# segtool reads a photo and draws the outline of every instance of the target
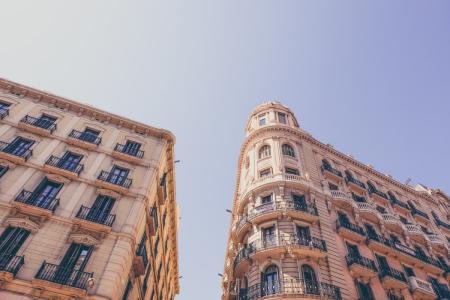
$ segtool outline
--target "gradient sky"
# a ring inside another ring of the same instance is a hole
[[[268,100],[282,101],[294,111],[302,127],[319,139],[403,182],[408,178],[450,192],[450,0],[418,1],[300,1],[229,0],[131,1],[2,1],[0,13],[0,76],[104,109],[108,111],[173,131],[177,137],[176,158],[182,160],[177,166],[177,199],[181,208],[180,249],[181,300],[214,300],[220,297],[220,277],[216,274],[222,272],[230,217],[224,210],[231,207],[239,149],[243,140],[245,122],[253,107]]]

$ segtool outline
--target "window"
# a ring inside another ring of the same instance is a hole
[[[370,286],[370,282],[366,284],[360,281],[357,281],[356,284],[359,296],[360,296],[359,299],[370,300],[374,300],[375,298],[373,294],[373,292]]]
[[[94,143],[95,143],[97,139],[100,134],[100,132],[96,130],[89,128],[85,128],[84,133],[83,131],[80,135],[80,139],[87,142]]]
[[[82,155],[77,154],[70,152],[66,152],[57,164],[57,167],[63,169],[70,171],[76,171],[76,170],[79,165],[79,164],[83,157]]]
[[[163,198],[166,199],[167,197],[167,172],[164,172],[163,176],[161,178],[160,183],[160,187],[162,187],[163,193]]]
[[[265,170],[261,170],[259,176],[260,174],[260,178],[266,177],[271,175],[271,169],[263,169]]]
[[[415,274],[414,270],[410,267],[403,265],[403,268],[407,276],[408,277],[415,276]]]
[[[8,166],[0,165],[0,178],[7,172],[9,168]]]
[[[333,191],[333,190],[337,190],[335,191],[339,190],[338,186],[332,183],[328,182],[329,188],[329,189]]]
[[[331,169],[332,168],[330,162],[329,164],[328,160],[324,159],[322,161],[323,167],[327,170]]]
[[[10,105],[9,103],[1,102],[0,103],[0,118],[2,119],[8,115],[9,113],[9,109]]]
[[[149,264],[146,271],[143,281],[143,294],[146,295],[146,293],[148,286],[149,276],[151,272],[151,264]]]
[[[347,248],[348,252],[348,255],[353,258],[355,258],[360,257],[360,253],[357,245],[352,244],[348,243],[346,243]]]
[[[372,225],[368,224],[365,224],[366,230],[369,237],[373,237],[378,236],[377,232],[375,230]]]
[[[270,157],[271,155],[271,149],[269,145],[265,145],[263,146],[259,149],[258,156],[259,159],[264,159],[262,158]]]
[[[152,207],[154,208],[151,208],[151,212],[150,214],[152,218],[154,221],[155,230],[157,230],[159,225],[158,220],[157,208],[156,207]]]
[[[55,122],[57,118],[43,114],[42,116],[35,121],[33,125],[37,126],[38,127],[46,129],[50,129]]]
[[[287,124],[286,114],[279,112],[277,113],[278,117],[278,121],[283,124]]]
[[[406,218],[402,216],[399,216],[400,221],[404,224],[408,224],[408,222]]]
[[[114,205],[115,201],[115,199],[111,197],[104,195],[98,195],[96,199],[88,213],[86,219],[92,221],[102,224],[106,223],[107,220]]]
[[[7,110],[10,106],[10,104],[5,102],[0,102],[0,110]]]
[[[294,204],[294,208],[297,210],[301,210],[305,211],[307,205],[306,200],[304,195],[300,195],[294,194],[293,193],[292,198]]]
[[[272,203],[272,194],[271,194],[269,195],[268,195],[261,197],[261,203],[262,205]]]
[[[33,192],[29,198],[24,203],[29,204],[46,209],[50,209],[55,203],[56,197],[61,188],[62,188],[63,184],[51,181],[45,178],[38,186]]]
[[[399,239],[396,235],[392,234],[390,234],[390,238],[393,243],[401,244]]]
[[[296,229],[297,233],[297,237],[300,245],[304,245],[308,246],[310,244],[311,240],[311,235],[309,227],[303,226],[297,226]]]
[[[392,201],[397,201],[397,199],[393,193],[389,191],[388,194],[389,199]]]
[[[137,156],[140,149],[141,145],[140,143],[128,140],[127,139],[126,143],[123,148],[122,152],[133,156]]]
[[[319,295],[320,293],[319,287],[316,276],[314,270],[311,266],[304,264],[306,265],[302,265],[301,270],[303,279],[305,283],[305,289],[307,294]]]
[[[283,144],[282,147],[282,153],[283,155],[295,158],[295,152],[293,148],[288,144]]]
[[[1,265],[6,266],[13,258],[17,253],[29,235],[30,232],[22,228],[11,227],[7,227],[3,232],[0,238],[0,253],[2,256],[0,261]]]
[[[90,256],[92,252],[92,248],[93,247],[75,243],[72,243],[63,258],[60,264],[60,268],[57,268],[56,272],[55,277],[63,280],[63,282],[59,282],[57,283],[67,284],[68,282],[73,283],[72,280],[83,280],[83,278],[73,278],[73,271],[79,271],[83,272],[89,260]]]
[[[156,257],[158,255],[158,251],[160,239],[158,235],[157,237],[154,245],[154,256]]]
[[[262,230],[264,244],[266,247],[270,247],[271,246],[276,245],[275,226],[270,226],[272,227],[264,228]]]
[[[129,294],[132,289],[133,285],[132,287],[132,283],[129,279],[124,293],[122,297],[122,300],[128,300],[128,298]]]
[[[113,166],[113,167],[108,177],[107,181],[111,183],[119,185],[123,184],[126,180],[128,176],[129,170],[127,169],[116,166]]]
[[[285,169],[285,173],[291,175],[299,175],[299,173],[298,169],[297,169],[286,167]]]
[[[352,174],[347,170],[345,172],[346,178],[351,180],[352,179],[354,178]]]
[[[266,125],[266,114],[262,114],[258,116],[259,123],[259,127],[260,126]]]
[[[378,205],[376,207],[377,211],[381,213],[381,214],[385,214],[386,213],[386,209],[385,208]]]
[[[277,266],[273,265],[267,267],[265,271],[262,274],[262,288],[263,296],[277,294],[280,289],[279,282],[278,270]]]
[[[369,190],[369,192],[372,192],[377,190],[373,184],[369,181],[367,183]]]
[[[22,138],[23,137],[16,137],[3,151],[10,154],[21,157],[24,156],[29,149],[34,143],[34,141]]]

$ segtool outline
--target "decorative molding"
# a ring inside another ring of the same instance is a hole
[[[112,191],[108,189],[103,189],[100,188],[96,189],[96,194],[99,195],[103,195],[111,197],[116,199],[117,200],[122,197],[122,195],[116,192]]]
[[[23,216],[24,217],[10,217],[5,220],[3,224],[2,225],[22,228],[29,231],[33,233],[35,233],[40,229],[40,225],[27,217]]]
[[[67,178],[63,176],[54,174],[46,174],[46,176],[49,180],[65,184],[70,182],[70,179]]]
[[[83,244],[89,246],[94,246],[99,245],[100,241],[100,240],[95,238],[91,235],[86,233],[73,233],[69,235],[68,241],[69,243],[76,242],[74,243]]]

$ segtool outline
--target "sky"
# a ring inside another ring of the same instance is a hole
[[[158,127],[169,129],[177,136],[176,158],[181,161],[176,167],[177,198],[181,213],[179,237],[181,293],[176,300],[220,300],[220,276],[223,270],[230,215],[225,210],[231,208],[239,150],[244,138],[244,127],[249,114],[256,105],[268,101],[280,101],[292,109],[303,128],[320,140],[403,182],[410,178],[412,183],[421,183],[450,192],[450,2],[445,0],[422,1],[404,0],[393,1],[245,0],[115,1],[46,1],[3,0],[0,12],[0,77],[12,80]]]

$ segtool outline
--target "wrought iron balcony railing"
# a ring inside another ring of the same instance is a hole
[[[59,198],[53,197],[24,190],[22,190],[18,195],[15,200],[15,201],[29,205],[34,206],[54,212],[58,206],[59,204]]]
[[[0,107],[0,119],[2,119],[9,115],[9,108],[4,107]]]
[[[354,264],[357,264],[371,270],[375,272],[378,272],[378,270],[374,261],[370,259],[359,255],[360,256],[354,255],[348,255],[346,256],[347,266],[349,266],[349,267]]]
[[[407,283],[405,275],[400,271],[390,267],[381,267],[380,270],[380,276],[381,278],[386,277],[390,277],[403,282]]]
[[[22,147],[17,147],[10,143],[5,143],[7,142],[0,141],[0,151],[6,153],[19,157],[23,158],[26,161],[31,157],[33,153],[30,149]]]
[[[96,135],[92,133],[86,132],[81,132],[76,130],[72,130],[70,134],[69,133],[69,137],[83,141],[89,143],[93,144],[98,145],[101,143],[102,139]]]
[[[338,300],[342,300],[340,289],[334,285],[308,280],[310,281],[302,280],[284,280],[281,282],[273,282],[253,285],[246,289],[240,289],[238,297],[239,300],[251,300],[260,299],[268,296],[287,295],[303,296],[323,299]]]
[[[63,285],[86,290],[88,280],[93,277],[93,273],[90,273],[72,269],[73,268],[67,268],[63,266],[48,263],[44,261],[35,277],[37,279],[48,281]]]
[[[353,200],[357,202],[362,203],[366,202],[366,200],[363,196],[359,196],[353,193],[352,192],[352,196]]]
[[[38,127],[47,130],[51,133],[55,131],[57,127],[55,122],[53,121],[42,118],[37,118],[26,115],[26,116],[22,118],[20,122],[23,123],[36,127]]]
[[[352,177],[346,176],[346,183],[352,183],[364,189],[366,189],[366,187],[364,183]]]
[[[12,273],[14,277],[20,269],[24,263],[24,256],[19,256],[7,254],[0,254],[0,271],[11,273]]]
[[[98,177],[99,180],[103,181],[120,186],[125,188],[129,188],[130,187],[132,183],[132,179],[116,175],[112,173],[105,171],[101,171],[101,172]]]
[[[96,210],[82,205],[76,215],[76,217],[81,219],[100,224],[111,227],[113,224],[115,220],[116,216],[115,214],[110,214],[99,212]]]
[[[335,169],[329,165],[322,165],[321,168],[322,172],[327,171],[339,177],[343,177],[342,172],[336,169]]]
[[[131,148],[126,146],[126,145],[121,144],[117,144],[114,149],[115,151],[119,152],[132,156],[140,158],[143,158],[144,154],[144,151],[136,149]]]
[[[339,219],[338,218],[337,224],[337,228],[342,227],[352,231],[359,234],[363,236],[367,235],[366,234],[363,228],[355,224],[348,222],[343,221]]]
[[[84,168],[83,164],[71,162],[55,156],[51,155],[47,161],[46,162],[47,165],[65,170],[75,173],[78,175],[82,172]]]

